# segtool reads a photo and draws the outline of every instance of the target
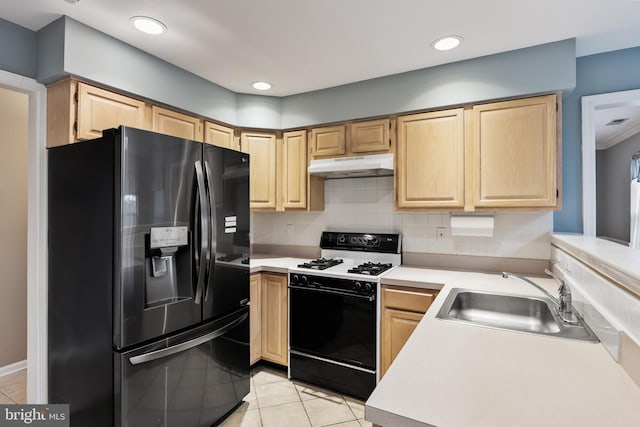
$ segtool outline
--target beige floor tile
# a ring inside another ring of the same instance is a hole
[[[301,402],[296,402],[260,409],[262,417],[263,427],[311,427],[311,424],[304,408]]]
[[[299,393],[301,400],[308,400],[317,398],[321,398],[332,401],[336,403],[339,403],[343,401],[342,396],[334,392],[312,385],[307,384],[305,383],[295,382],[295,385]]]
[[[9,398],[9,397],[4,394],[0,392],[0,404],[14,404],[15,402]]]
[[[372,427],[373,425],[372,423],[363,419],[358,419],[359,422],[362,427]]]
[[[251,409],[253,410],[240,411],[236,411],[225,420],[219,427],[262,427],[262,424],[259,409]]]
[[[242,403],[237,409],[237,411],[245,411],[247,410],[258,409],[258,407],[256,395],[253,391],[246,396],[244,398]]]
[[[255,390],[256,394],[258,407],[261,409],[266,407],[288,403],[299,402],[300,398],[296,389],[293,383],[288,381],[279,382],[261,385],[257,385]]]
[[[303,404],[311,421],[313,427],[319,427],[344,422],[357,420],[356,419],[348,405],[343,401],[339,403],[334,402],[320,398],[304,401]]]
[[[26,403],[26,369],[0,377],[0,391],[17,403]]]
[[[352,411],[357,419],[364,418],[364,402],[360,400],[346,396],[344,396],[345,401]]]
[[[252,376],[253,382],[255,386],[278,382],[288,381],[286,372],[280,371],[273,369],[262,367],[256,369]]]

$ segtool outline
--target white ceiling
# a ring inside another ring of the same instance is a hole
[[[640,98],[632,102],[626,102],[620,105],[609,106],[606,108],[596,110],[594,116],[594,125],[595,131],[596,149],[608,149],[621,142],[640,132]],[[608,123],[620,119],[627,119],[620,124],[614,125]]]
[[[476,57],[576,37],[578,56],[640,45],[640,0],[538,0],[534,1],[500,0],[393,0],[82,0],[72,5],[66,0],[5,0],[0,3],[0,17],[35,31],[61,16],[66,15],[236,92],[285,96]],[[135,15],[152,16],[166,24],[168,31],[160,36],[143,35],[130,25],[129,18]],[[433,39],[448,34],[464,36],[464,43],[456,50],[436,53],[430,46]],[[268,80],[274,88],[266,93],[251,89],[250,83],[257,80]]]

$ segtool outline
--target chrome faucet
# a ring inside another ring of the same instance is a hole
[[[509,272],[502,272],[502,277],[507,278],[511,276],[515,277],[535,287],[549,297],[557,306],[557,314],[563,322],[570,324],[574,324],[578,323],[577,317],[572,310],[572,301],[570,288],[566,285],[565,281],[549,270],[545,268],[545,273],[560,282],[560,285],[558,289],[559,299],[553,296],[543,288],[531,280],[518,274]]]

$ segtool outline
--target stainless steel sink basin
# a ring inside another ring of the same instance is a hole
[[[442,319],[465,323],[473,325],[538,334],[562,338],[599,342],[597,337],[580,317],[575,325],[564,323],[557,314],[555,305],[549,298],[495,293],[454,288],[450,292],[436,317]]]

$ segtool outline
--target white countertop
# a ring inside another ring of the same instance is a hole
[[[597,270],[602,274],[606,276],[639,295],[640,291],[640,250],[599,238],[573,234],[554,234],[551,241],[553,245],[557,246],[576,257]]]
[[[640,389],[600,344],[467,325],[434,318],[450,289],[456,287],[522,294],[540,295],[538,290],[515,278],[505,279],[498,275],[401,267],[382,277],[382,283],[417,285],[442,290],[384,377],[365,404],[365,419],[385,427],[430,426],[446,427],[579,426],[640,426]],[[552,279],[534,278],[542,287],[554,289],[558,286]]]
[[[250,273],[266,272],[281,273],[287,274],[289,268],[293,268],[304,262],[308,262],[308,258],[279,257],[273,255],[251,254],[250,261]]]

